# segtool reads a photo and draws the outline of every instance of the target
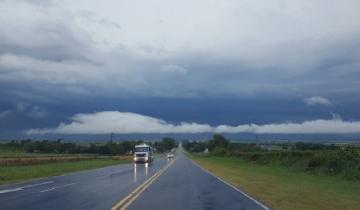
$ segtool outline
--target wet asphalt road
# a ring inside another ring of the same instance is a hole
[[[161,158],[154,161],[151,165],[147,166],[143,164],[127,164],[114,166],[43,179],[35,181],[0,187],[0,209],[4,210],[31,209],[29,210],[46,209],[50,209],[54,210],[61,209],[87,210],[92,209],[107,210],[109,209],[164,166],[165,166],[168,160]],[[255,201],[229,186],[200,168],[179,152],[175,159],[174,163],[139,196],[128,208],[132,210],[137,209],[204,209],[208,210],[213,209],[255,210],[266,209]]]
[[[83,209],[90,210],[108,210],[122,198],[126,196],[135,188],[145,181],[149,177],[155,173],[166,164],[167,160],[163,158],[155,160],[148,168],[143,164],[136,164],[136,168],[133,164],[125,164],[87,171],[73,173],[66,175],[53,177],[25,183],[0,187],[0,210],[30,210],[47,209],[58,210],[56,209],[79,210]]]
[[[132,210],[142,209],[153,210],[164,209],[181,210],[185,209],[189,210],[194,209],[194,210],[199,209],[210,210],[214,209],[223,210],[263,210],[268,208],[255,202],[258,202],[247,197],[237,190],[225,184],[221,181],[200,168],[182,154],[180,153],[177,157],[173,165],[164,172],[158,180],[157,180],[144,191],[127,209]]]

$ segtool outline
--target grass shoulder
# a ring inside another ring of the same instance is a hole
[[[0,165],[0,185],[14,183],[22,181],[34,179],[59,175],[65,174],[71,172],[93,169],[114,165],[127,163],[131,162],[131,158],[125,156],[120,156],[118,157],[103,157],[88,159],[69,160],[61,161],[55,161],[37,164],[28,164],[26,165],[22,164],[18,165]]]
[[[210,171],[241,189],[275,209],[284,210],[303,210],[301,209],[311,210],[360,209],[360,182],[356,181],[349,181],[336,176],[317,175],[313,173],[309,173],[300,171],[293,171],[286,167],[279,165],[271,164],[263,165],[250,162],[234,157],[218,157],[207,155],[188,154],[189,157]]]

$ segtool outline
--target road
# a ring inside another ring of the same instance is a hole
[[[175,159],[170,161],[163,158],[159,158],[149,165],[139,164],[125,164],[98,169],[74,173],[18,184],[4,186],[0,187],[0,209],[8,210],[26,209],[30,210],[45,209],[50,209],[54,210],[61,209],[81,209],[108,210],[120,203],[125,203],[126,209],[132,210],[139,209],[204,209],[208,210],[212,209],[261,210],[268,208],[236,189],[226,184],[214,176],[202,169],[190,160],[180,151]]]

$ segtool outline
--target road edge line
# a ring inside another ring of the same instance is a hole
[[[207,173],[216,178],[222,182],[235,190],[251,200],[261,207],[266,210],[272,210],[272,209],[249,195],[235,186],[231,184],[219,177],[215,175],[215,174],[204,168],[200,165],[191,159],[187,157],[193,164],[200,168]]]

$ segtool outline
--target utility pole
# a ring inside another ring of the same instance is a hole
[[[112,131],[110,134],[110,143],[114,143],[113,142],[114,133]]]

